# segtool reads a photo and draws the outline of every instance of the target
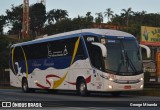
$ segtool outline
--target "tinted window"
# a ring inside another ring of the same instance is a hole
[[[68,56],[72,56],[74,51],[76,41],[78,40],[78,37],[74,37],[74,38],[65,39],[61,40],[58,40],[47,42],[36,44],[35,44],[24,46],[24,49],[26,53],[28,59],[35,59],[46,58],[61,57]],[[79,45],[76,56],[80,57],[83,56],[84,58],[85,54],[84,56],[84,50],[82,45],[82,41],[80,39]]]

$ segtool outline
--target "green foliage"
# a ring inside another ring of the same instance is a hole
[[[47,16],[47,20],[49,24],[53,24],[55,20],[56,22],[59,21],[60,21],[67,18],[68,16],[68,12],[66,10],[58,9],[53,9],[49,11],[46,16]]]
[[[3,28],[6,23],[6,16],[2,15],[0,17],[0,35],[3,35]]]
[[[7,38],[5,37],[0,37],[0,68],[8,68],[9,56],[9,47],[8,49],[9,42]]]
[[[46,13],[45,6],[41,3],[37,3],[33,5],[30,7],[30,28],[31,32],[37,35],[40,35],[41,32],[43,27],[46,20]]]
[[[133,12],[131,8],[126,9],[122,9],[122,13],[120,15],[114,14],[112,13],[114,13],[111,9],[111,8],[106,9],[105,12],[101,12],[94,14],[96,15],[95,19],[91,14],[91,12],[87,12],[85,16],[83,16],[77,15],[79,16],[71,19],[68,14],[67,10],[59,9],[55,9],[49,10],[46,14],[46,11],[45,6],[41,3],[37,3],[30,6],[30,12],[29,10],[30,18],[30,37],[31,35],[33,40],[36,36],[47,34],[49,35],[73,30],[85,28],[92,28],[94,23],[96,23],[100,25],[104,21],[104,17],[108,17],[108,21],[107,24],[109,25],[113,25],[121,27],[119,28],[120,30],[128,32],[136,36],[139,41],[140,37],[140,30],[141,26],[154,26],[159,27],[160,25],[160,14],[156,13],[150,13],[148,15],[146,11],[138,12]],[[22,25],[23,5],[16,6],[12,5],[11,10],[7,9],[6,12],[6,17],[2,15],[1,17],[0,15],[0,34],[2,34],[4,24],[5,25],[9,25],[12,27],[10,31],[9,29],[9,34],[15,34],[19,35],[21,33]]]
[[[113,10],[112,12],[111,8],[109,8],[105,10],[107,11],[105,13],[104,11],[104,16],[107,16],[108,17],[108,21],[109,23],[110,17],[113,17]]]
[[[96,13],[97,17],[95,18],[95,22],[98,24],[103,23],[103,16],[102,12]]]
[[[18,6],[16,6],[12,5],[11,10],[7,9],[6,12],[7,16],[6,17],[7,21],[7,25],[11,25],[12,27],[10,31],[9,30],[9,34],[19,34],[17,33],[21,32],[22,26],[23,12],[23,5],[22,4]]]

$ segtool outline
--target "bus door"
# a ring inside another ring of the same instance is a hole
[[[96,46],[91,44],[89,51],[90,60],[92,67],[93,72],[92,76],[92,80],[91,78],[93,87],[92,89],[97,90],[97,91],[102,89],[103,83],[102,84],[103,80],[101,76],[103,73],[104,68],[104,64],[102,54],[100,47]]]

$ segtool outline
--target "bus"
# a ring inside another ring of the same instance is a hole
[[[142,61],[141,52],[141,47],[146,48],[148,58],[150,56],[150,52],[148,48],[143,45],[139,45],[135,37],[128,33],[120,31],[107,29],[82,29],[74,31],[62,33],[26,42],[15,44],[11,46],[10,53],[10,85],[13,86],[22,88],[23,92],[29,92],[36,89],[57,90],[70,90],[77,91],[78,95],[85,96],[92,92],[108,92],[114,95],[119,95],[123,91],[135,91],[143,89],[144,77]]]

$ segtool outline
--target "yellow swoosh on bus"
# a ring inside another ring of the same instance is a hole
[[[14,73],[15,75],[16,73],[14,66],[14,52],[15,48],[13,48],[12,51],[12,66]]]
[[[68,73],[68,70],[65,75],[61,78],[58,80],[54,81],[52,89],[55,89],[61,85],[65,79]],[[79,46],[80,38],[79,36],[78,39],[75,44],[74,51],[72,57],[72,61],[71,59],[70,67],[72,65],[74,60]]]
[[[24,57],[25,61],[26,69],[26,77],[28,80],[28,66],[27,59],[24,49],[21,47]]]

